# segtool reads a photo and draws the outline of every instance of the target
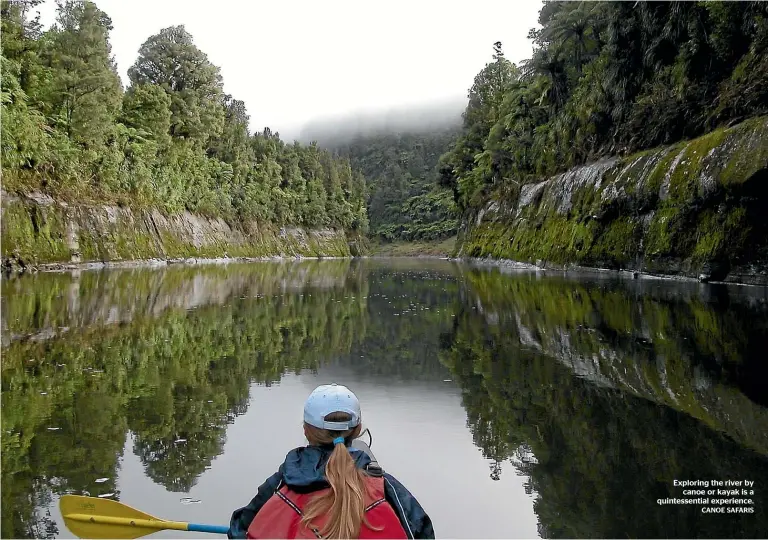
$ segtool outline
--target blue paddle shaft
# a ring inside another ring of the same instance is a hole
[[[200,524],[188,523],[188,531],[195,532],[211,533],[218,534],[222,534],[226,535],[229,530],[229,526],[210,525],[204,524]]]

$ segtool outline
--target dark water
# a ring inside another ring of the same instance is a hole
[[[107,495],[161,518],[226,525],[232,510],[248,502],[261,482],[276,469],[289,449],[302,444],[301,413],[304,399],[316,385],[334,380],[349,386],[359,395],[379,462],[414,493],[433,519],[438,538],[607,537],[764,537],[768,529],[768,293],[766,289],[502,271],[437,261],[384,261],[368,260],[261,264],[43,274],[2,281],[2,537],[72,537],[58,513],[58,497],[65,493]],[[674,480],[748,480],[754,483],[754,514],[709,515],[694,505],[660,506],[657,499],[680,496]],[[195,534],[163,532],[156,537],[189,537]]]

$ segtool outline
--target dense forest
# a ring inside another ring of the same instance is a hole
[[[449,149],[458,136],[458,125],[423,131],[413,127],[410,131],[386,132],[363,134],[349,141],[328,144],[328,148],[343,159],[349,159],[354,169],[362,172],[368,184],[369,192],[367,209],[371,235],[387,241],[398,240],[438,240],[455,235],[458,227],[458,213],[450,190],[437,185],[438,163],[440,156]]]
[[[251,135],[248,128],[249,116],[243,102],[225,93],[220,68],[212,64],[182,25],[166,28],[145,40],[134,63],[128,71],[130,86],[124,91],[110,47],[111,19],[92,2],[76,0],[59,1],[56,23],[46,31],[32,12],[43,0],[2,1],[2,52],[3,184],[6,191],[40,190],[62,200],[104,202],[135,206],[152,206],[170,213],[186,210],[227,219],[322,227],[329,226],[366,232],[365,179],[352,169],[348,160],[336,159],[315,145],[286,144],[269,129]]]
[[[461,138],[440,160],[440,184],[451,188],[460,210],[475,208],[492,193],[514,196],[522,186],[606,155],[621,155],[701,135],[720,125],[768,112],[768,3],[760,2],[581,2],[545,2],[538,17],[541,28],[529,32],[534,44],[533,56],[518,66],[505,59],[500,42],[494,45],[493,60],[477,75],[468,95]]]

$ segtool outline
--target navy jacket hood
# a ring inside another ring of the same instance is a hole
[[[328,486],[325,476],[325,467],[334,447],[307,446],[294,449],[288,453],[281,468],[284,483],[293,488],[303,488],[322,489]],[[358,468],[365,468],[371,461],[370,457],[364,452],[356,448],[348,448]]]

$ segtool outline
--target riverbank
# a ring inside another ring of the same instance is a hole
[[[558,274],[574,276],[583,275],[596,275],[613,276],[623,279],[647,279],[686,282],[698,282],[703,284],[741,286],[768,288],[766,285],[720,281],[711,281],[684,276],[649,273],[631,270],[590,267],[576,265],[554,266],[543,266],[505,259],[458,258],[440,253],[433,254],[397,255],[375,253],[361,257],[365,259],[410,259],[415,262],[421,260],[440,260],[480,267],[495,267],[501,270],[535,271],[542,274]],[[232,264],[266,262],[292,262],[314,260],[345,260],[353,257],[312,257],[296,256],[290,257],[273,256],[267,257],[199,258],[156,259],[81,263],[56,263],[42,264],[23,270],[25,272],[64,272],[107,269],[150,268],[161,268],[173,266],[220,265],[224,266]]]
[[[478,258],[470,257],[449,257],[448,260],[480,267],[494,267],[508,270],[535,271],[542,274],[583,275],[597,275],[614,276],[624,279],[648,279],[694,283],[718,285],[743,286],[768,289],[768,284],[760,283],[751,283],[735,281],[722,281],[707,279],[707,276],[701,275],[696,277],[684,275],[646,272],[630,269],[619,269],[599,267],[583,266],[575,264],[568,264],[560,265],[538,261],[538,265],[509,259]]]
[[[257,257],[185,258],[163,259],[141,259],[121,261],[90,262],[80,263],[45,263],[22,269],[17,267],[16,272],[26,271],[37,272],[63,272],[83,270],[145,268],[156,268],[183,265],[187,266],[204,265],[224,265],[242,263],[293,261],[318,260],[345,260],[351,257],[320,256],[310,257],[297,255],[292,257],[282,256]],[[15,269],[9,269],[13,273]]]
[[[5,271],[52,270],[102,267],[243,261],[277,258],[291,259],[302,258],[350,257],[365,253],[366,240],[356,234],[332,228],[314,229],[249,222],[228,222],[221,218],[214,218],[185,212],[173,215],[164,214],[155,209],[134,209],[120,206],[69,204],[40,193],[13,195],[2,193],[1,262]]]

